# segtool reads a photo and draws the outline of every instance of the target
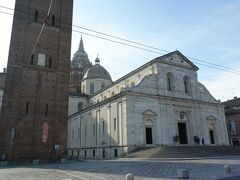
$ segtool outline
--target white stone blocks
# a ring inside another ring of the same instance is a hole
[[[224,165],[224,169],[225,173],[231,173],[231,169],[230,165]]]
[[[177,175],[178,179],[188,179],[189,177],[189,171],[186,169],[178,169],[177,171]]]
[[[133,174],[129,173],[130,174],[126,174],[126,180],[134,180],[134,178]]]

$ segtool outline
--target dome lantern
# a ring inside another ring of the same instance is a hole
[[[97,57],[95,60],[95,65],[91,66],[86,72],[83,78],[84,79],[82,80],[87,79],[99,78],[112,81],[111,77],[107,70],[102,66],[100,64],[100,59]]]
[[[97,53],[97,58],[95,60],[95,64],[100,64],[100,58],[99,60],[98,55]]]

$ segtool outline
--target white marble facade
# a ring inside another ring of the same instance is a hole
[[[89,105],[84,107],[81,111],[69,116],[68,125],[68,152],[69,156],[79,156],[89,158],[107,158],[118,157],[133,150],[138,147],[144,146],[173,145],[194,145],[194,136],[199,137],[201,144],[203,139],[205,145],[229,145],[223,108],[219,101],[215,100],[204,86],[198,82],[197,75],[197,67],[178,51],[175,51],[166,55],[156,58],[97,92],[89,97]],[[173,141],[173,137],[177,135],[180,139],[177,143]]]

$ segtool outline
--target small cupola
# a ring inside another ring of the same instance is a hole
[[[98,58],[98,54],[97,57],[95,60],[95,64],[100,64],[100,59]]]

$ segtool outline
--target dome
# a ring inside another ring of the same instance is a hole
[[[90,67],[86,72],[83,78],[84,79],[99,78],[106,79],[112,81],[111,77],[107,70],[102,66],[98,63],[100,62],[99,58],[98,58],[95,60],[96,64]]]

